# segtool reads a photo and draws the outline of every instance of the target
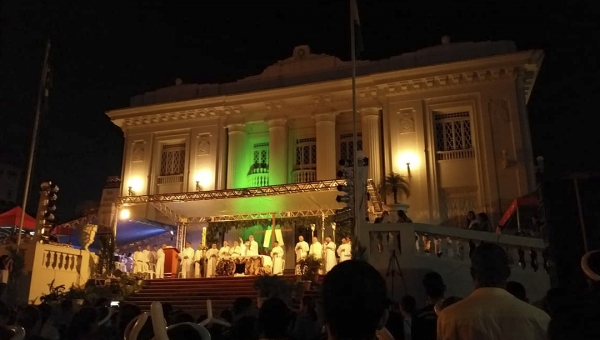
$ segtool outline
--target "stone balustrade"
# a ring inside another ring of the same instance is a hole
[[[441,226],[416,223],[404,224],[361,224],[361,239],[366,247],[368,260],[389,279],[393,270],[400,272],[405,280],[395,279],[395,300],[401,297],[398,292],[414,295],[418,299],[423,296],[421,281],[424,274],[429,271],[439,272],[446,282],[450,295],[465,296],[472,290],[473,286],[470,274],[470,253],[482,242],[499,243],[507,252],[511,266],[511,275],[509,279],[522,283],[526,288],[531,300],[541,299],[550,287],[549,275],[544,268],[546,263],[543,240],[536,238],[510,235],[506,235]]]

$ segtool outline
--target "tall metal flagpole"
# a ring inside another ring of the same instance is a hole
[[[21,237],[25,216],[25,212],[27,204],[34,159],[39,131],[39,124],[42,106],[43,102],[47,99],[48,95],[47,85],[48,63],[51,45],[50,38],[47,41],[40,82],[37,102],[36,107],[36,111],[33,128],[27,172],[20,219],[19,229],[17,239],[17,250],[18,252],[21,241]]]
[[[356,86],[356,49],[355,32],[354,21],[356,20],[355,15],[357,9],[354,8],[355,4],[354,0],[350,0],[350,22],[351,44],[352,81],[352,91],[353,113],[353,157],[352,161],[353,167],[353,176],[354,186],[361,185],[358,183],[357,154],[357,109]],[[359,221],[358,210],[359,198],[355,196],[357,192],[355,188],[354,193],[354,232],[355,238],[358,238]]]

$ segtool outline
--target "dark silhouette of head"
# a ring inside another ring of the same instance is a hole
[[[506,283],[506,290],[514,296],[519,299],[525,302],[529,302],[529,301],[526,295],[526,291],[524,286],[520,283],[515,281],[510,281]]]
[[[432,271],[425,274],[422,282],[428,299],[429,299],[433,302],[443,298],[446,290],[446,287],[440,274],[436,272]]]
[[[271,298],[263,303],[259,311],[258,322],[258,331],[260,336],[267,339],[281,339],[286,337],[290,322],[290,311],[285,302],[277,298]]]
[[[338,264],[327,274],[323,282],[322,291],[324,315],[324,320],[330,339],[370,339],[374,338],[376,330],[386,322],[388,301],[386,291],[386,282],[375,268],[365,262],[354,260],[349,260]]]
[[[471,260],[471,275],[477,288],[486,287],[494,287],[505,288],[507,279],[510,275],[510,270],[508,257],[504,249],[497,244],[487,243],[483,243],[474,250]]]

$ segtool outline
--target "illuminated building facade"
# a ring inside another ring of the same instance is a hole
[[[375,185],[381,184],[385,175],[394,172],[409,177],[412,195],[400,198],[410,206],[409,215],[416,221],[433,224],[448,223],[465,215],[470,210],[489,213],[493,224],[513,199],[534,191],[534,166],[526,106],[544,55],[540,50],[518,51],[511,41],[487,42],[447,43],[383,60],[357,62],[358,130],[358,146],[370,159],[368,172]],[[184,84],[179,80],[172,86],[132,97],[131,107],[109,111],[107,116],[123,130],[125,138],[121,196],[134,196],[267,186],[335,179],[339,159],[353,157],[353,125],[350,63],[328,55],[312,54],[308,46],[295,47],[291,57],[267,67],[262,74],[225,84]],[[159,212],[146,207],[143,213],[149,218],[159,220]],[[264,212],[277,211],[277,207],[264,206]]]

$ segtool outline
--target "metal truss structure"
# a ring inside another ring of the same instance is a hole
[[[188,218],[186,223],[209,222],[216,222],[240,220],[252,220],[278,218],[289,218],[309,216],[327,216],[336,214],[336,210],[330,209],[323,209],[319,210],[308,210],[304,211],[282,212],[267,213],[253,214],[246,214],[228,215],[209,217]]]
[[[383,207],[382,200],[373,180],[368,178],[367,183],[367,192],[369,195],[369,200],[372,204],[374,209],[374,212],[379,213],[383,212]]]
[[[98,218],[97,214],[90,214],[92,215],[85,216],[56,226],[56,228],[74,229],[82,225],[87,224],[97,224]]]
[[[258,197],[287,194],[333,190],[337,190],[337,185],[345,184],[345,180],[328,180],[314,182],[286,184],[252,188],[232,189],[192,192],[147,195],[137,196],[124,196],[118,198],[118,204],[123,205],[145,203],[160,203],[183,202],[208,200],[238,198]]]

